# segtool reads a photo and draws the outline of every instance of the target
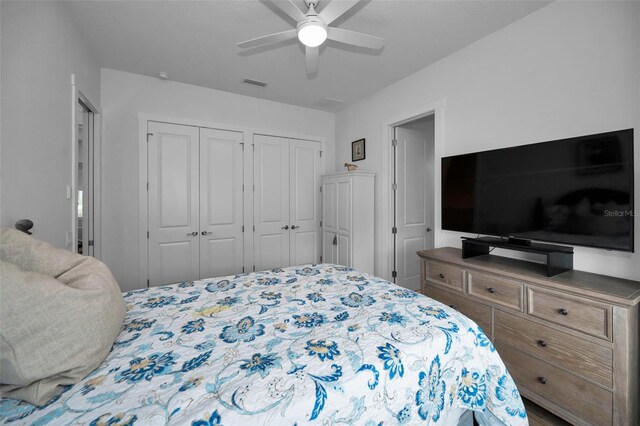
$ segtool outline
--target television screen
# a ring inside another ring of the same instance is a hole
[[[528,239],[625,251],[634,251],[634,211],[633,129],[605,133],[442,158],[442,229],[469,233],[500,236],[510,236]]]

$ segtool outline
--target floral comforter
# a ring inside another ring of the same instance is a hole
[[[207,425],[255,425],[350,424],[367,425],[420,424],[454,424],[465,409],[488,413],[506,425],[527,425],[527,418],[519,393],[499,356],[481,329],[466,317],[436,301],[383,280],[344,267],[323,264],[238,275],[134,291],[124,294],[128,309],[122,332],[104,363],[81,382],[66,389],[41,408],[7,398],[0,402],[0,420],[6,423],[114,425],[154,424]]]

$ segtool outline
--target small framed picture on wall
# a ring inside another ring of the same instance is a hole
[[[366,159],[365,154],[365,139],[361,139],[353,142],[352,143],[352,161],[358,161]]]

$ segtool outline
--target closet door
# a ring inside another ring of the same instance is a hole
[[[200,278],[218,277],[242,272],[243,266],[243,149],[243,134],[239,132],[201,128],[200,133]]]
[[[255,270],[261,270],[289,266],[289,257],[290,237],[289,194],[290,178],[289,139],[255,134],[254,139],[254,250]]]
[[[320,210],[321,195],[320,191],[321,163],[319,142],[290,139],[290,248],[289,265],[299,265],[319,262],[321,249]]]
[[[199,276],[199,182],[198,163],[199,155],[198,128],[194,127],[154,122],[149,122],[148,164],[149,264],[149,284],[153,286],[173,283],[188,280],[197,280]]]

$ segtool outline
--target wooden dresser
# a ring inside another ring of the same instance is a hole
[[[615,278],[572,270],[553,277],[546,277],[545,265],[491,255],[462,259],[460,250],[452,247],[420,251],[422,293],[450,306],[474,320],[492,340],[523,396],[573,424],[582,425],[640,425],[639,363],[640,282]]]

